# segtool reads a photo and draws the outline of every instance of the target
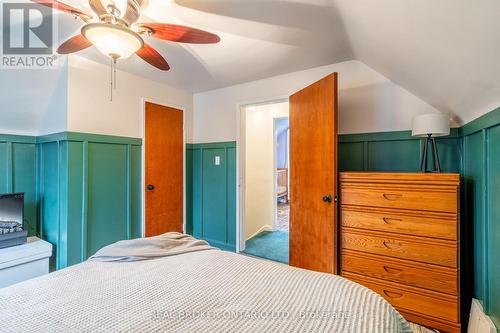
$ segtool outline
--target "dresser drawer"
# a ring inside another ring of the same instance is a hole
[[[401,309],[435,318],[457,323],[459,321],[458,306],[458,297],[448,296],[437,293],[404,286],[396,283],[387,283],[384,281],[364,277],[353,274],[346,273],[342,275],[347,278],[363,285],[376,292],[382,296],[397,309]]]
[[[358,253],[344,250],[341,257],[342,268],[342,272],[349,272],[380,279],[397,282],[403,284],[421,288],[428,289],[456,296],[458,294],[457,283],[458,285],[457,271],[455,270],[443,267],[433,267],[430,265],[422,264],[384,257]]]
[[[434,191],[423,188],[418,188],[406,189],[399,187],[382,187],[377,186],[371,187],[367,186],[366,188],[350,187],[341,187],[341,201],[342,205],[368,206],[373,207],[391,208],[415,210],[444,212],[457,213],[458,198],[456,192],[438,191]]]
[[[457,244],[445,241],[418,239],[417,237],[413,237],[371,232],[360,232],[343,229],[341,238],[342,242],[342,248],[352,250],[387,256],[445,266],[453,268],[457,268]]]
[[[453,240],[457,240],[457,218],[451,218],[445,214],[430,215],[426,218],[424,213],[419,216],[404,215],[396,210],[387,210],[365,209],[361,210],[348,208],[344,208],[341,213],[341,222],[342,226],[347,227],[397,233],[420,236],[446,239]]]

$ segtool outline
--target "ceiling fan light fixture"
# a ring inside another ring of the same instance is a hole
[[[123,59],[131,56],[144,46],[144,42],[140,35],[133,31],[125,27],[119,25],[103,23],[91,23],[84,26],[81,32],[99,51],[105,55],[115,59],[118,58]]]

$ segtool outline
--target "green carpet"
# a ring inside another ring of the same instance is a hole
[[[282,231],[264,231],[246,241],[246,246],[243,252],[249,255],[263,258],[288,264],[289,260],[289,233]]]

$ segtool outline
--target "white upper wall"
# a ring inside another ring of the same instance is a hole
[[[192,137],[191,124],[193,106],[192,93],[153,81],[119,70],[117,74],[117,88],[113,92],[113,101],[110,101],[110,67],[106,66],[78,56],[69,56],[68,107],[68,131],[134,137],[143,137],[142,128],[143,121],[142,110],[144,100],[164,105],[186,109],[186,131],[187,141],[190,142]]]
[[[50,69],[0,70],[0,134],[36,135],[66,131],[67,80],[67,62],[62,62],[60,68]]]
[[[239,106],[243,105],[284,98],[333,72],[338,72],[339,102],[339,134],[406,130],[410,129],[412,117],[419,114],[439,111],[359,61],[347,61],[341,63],[324,66],[278,76],[211,91],[194,94],[193,134],[193,143],[237,140],[237,115],[239,111]]]
[[[118,71],[117,75],[118,81],[117,89],[113,93],[113,102],[110,101],[110,68],[78,56],[70,56],[60,68],[48,70],[0,70],[0,99],[2,103],[0,110],[0,134],[31,135],[35,136],[67,131],[134,137],[142,137],[142,99],[157,103],[186,109],[186,138],[190,143],[192,135],[192,112],[193,108],[192,93],[124,72]]]

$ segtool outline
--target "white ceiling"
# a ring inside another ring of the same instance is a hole
[[[217,33],[223,40],[217,45],[185,45],[154,40],[149,40],[165,57],[173,69],[167,73],[156,70],[134,56],[119,63],[120,69],[195,92],[200,92],[317,66],[355,59],[363,62],[441,111],[455,114],[463,121],[468,121],[500,105],[500,1],[496,0],[261,0],[150,0],[150,4],[143,14],[156,21],[185,24]],[[61,41],[78,32],[80,24],[66,14],[60,15]],[[92,49],[80,53],[99,62],[108,63],[104,57]],[[67,3],[83,8],[87,7],[84,0],[62,0]]]

